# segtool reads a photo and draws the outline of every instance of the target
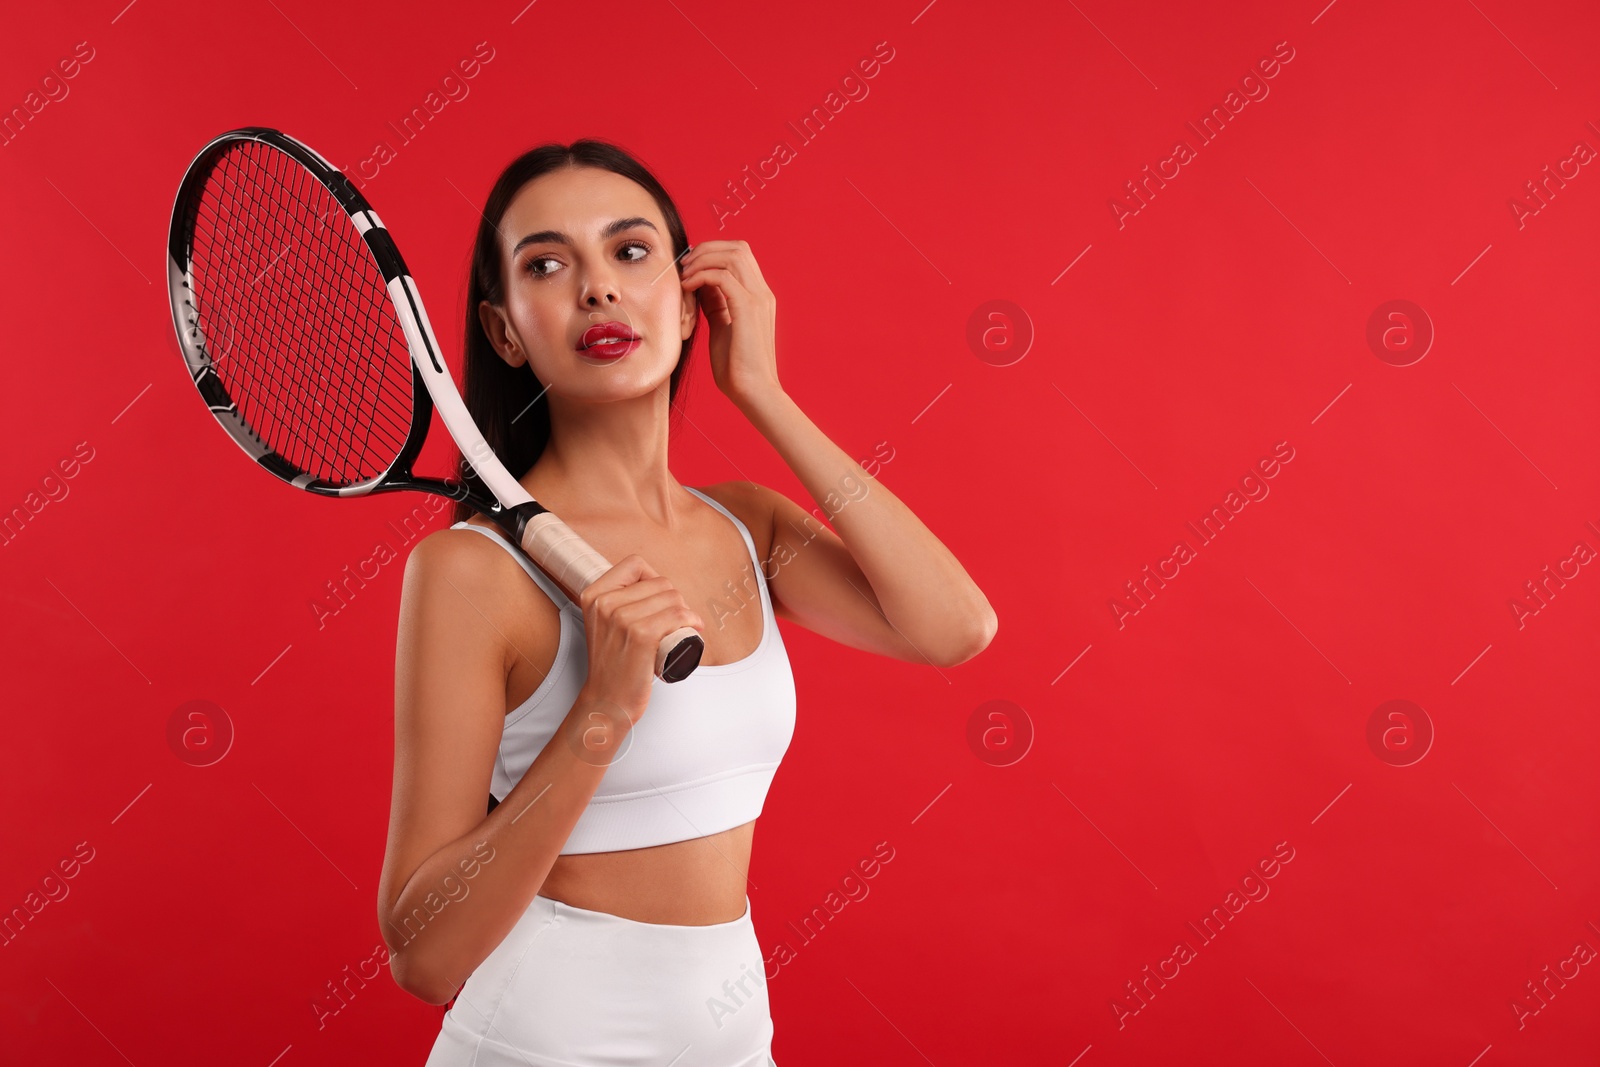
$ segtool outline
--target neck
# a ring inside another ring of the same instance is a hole
[[[668,467],[668,448],[670,407],[667,382],[657,389],[631,399],[594,403],[546,394],[551,404],[551,437],[539,459],[522,481],[533,496],[559,515],[592,522],[645,520],[666,527],[674,526],[674,501],[680,486]]]

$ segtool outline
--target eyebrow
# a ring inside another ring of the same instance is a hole
[[[522,237],[512,250],[514,256],[526,245],[534,243],[555,243],[573,246],[574,242],[566,233],[556,230],[544,230]],[[619,233],[628,229],[640,226],[647,227],[659,233],[651,221],[644,217],[634,216],[616,220],[608,224],[600,233],[601,241],[607,240]]]

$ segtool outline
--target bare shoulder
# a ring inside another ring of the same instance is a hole
[[[751,481],[735,480],[699,487],[699,491],[729,510],[747,527],[756,545],[758,557],[765,562],[771,555],[773,536],[773,517],[780,502],[788,503],[787,498],[777,491]]]
[[[505,549],[481,533],[455,528],[445,528],[430,532],[412,547],[406,562],[405,581],[408,587],[414,584],[429,591],[452,586],[483,591],[503,584],[506,575],[521,568]]]
[[[517,655],[515,645],[533,629],[553,629],[557,620],[555,606],[538,591],[506,546],[473,530],[445,528],[427,534],[413,546],[406,561],[402,592],[402,619],[424,617],[447,626],[462,622],[499,646],[508,662]]]

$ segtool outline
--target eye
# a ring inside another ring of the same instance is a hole
[[[525,261],[524,268],[527,273],[536,278],[548,277],[555,272],[554,268],[546,270],[539,269],[538,264],[542,262],[557,262],[552,256],[533,256]],[[649,245],[641,241],[634,240],[624,243],[619,249],[619,253],[624,253],[630,250],[638,250],[641,254],[637,256],[628,257],[623,261],[633,263],[639,262],[647,257],[651,250]]]

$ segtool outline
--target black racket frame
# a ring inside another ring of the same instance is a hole
[[[427,438],[434,413],[433,399],[416,365],[412,361],[412,417],[406,441],[389,467],[380,475],[354,485],[339,485],[313,476],[270,447],[246,422],[215,369],[189,280],[194,226],[202,193],[217,161],[238,142],[256,141],[278,149],[301,165],[334,196],[360,234],[387,284],[410,273],[394,241],[365,198],[344,173],[307,146],[271,127],[250,126],[227,131],[206,144],[191,163],[177,191],[167,245],[169,294],[179,347],[198,391],[225,430],[257,462],[276,477],[315,495],[347,497],[394,491],[418,491],[468,505],[498,525],[518,545],[529,520],[548,509],[532,500],[508,508],[492,495],[474,488],[467,479],[445,479],[417,476],[412,468]],[[434,369],[444,371],[443,358],[424,330],[421,335]],[[417,321],[423,317],[409,286],[405,292]]]

